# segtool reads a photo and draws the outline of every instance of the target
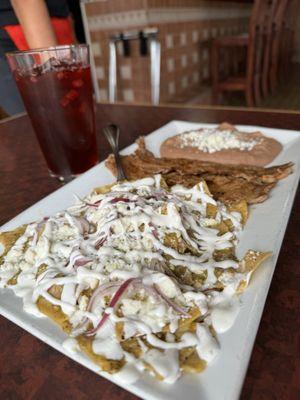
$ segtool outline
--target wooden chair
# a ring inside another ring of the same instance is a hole
[[[299,5],[298,0],[289,0],[287,5],[283,19],[282,34],[280,39],[279,62],[279,73],[278,79],[280,83],[286,83],[292,72],[292,64],[293,48],[295,29],[296,18],[298,17],[299,9]]]
[[[212,47],[212,57],[211,70],[213,86],[212,91],[214,104],[219,104],[221,94],[225,92],[241,91],[245,93],[246,101],[248,107],[252,107],[259,104],[262,98],[261,91],[262,71],[263,67],[265,34],[268,18],[270,18],[270,8],[275,0],[255,0],[252,11],[249,24],[249,33],[245,35],[218,38],[214,40]],[[222,50],[231,48],[244,48],[246,51],[246,68],[242,76],[233,75],[225,76],[220,74],[219,67],[222,63],[220,56]]]
[[[275,93],[276,90],[279,84],[279,69],[280,61],[282,54],[280,50],[282,47],[282,42],[284,27],[284,19],[289,1],[290,0],[279,0],[277,4],[274,16],[273,23],[273,27],[271,49],[269,80],[270,87],[271,93]]]
[[[262,86],[263,78],[263,68],[266,61],[266,57],[269,37],[268,34],[271,35],[271,28],[269,31],[268,28],[271,18],[271,11],[276,0],[267,0],[261,2],[260,7],[259,14],[256,20],[256,31],[254,41],[253,61],[254,65],[253,70],[253,86],[254,102],[256,106],[260,106],[263,96]]]
[[[265,97],[270,94],[271,89],[270,86],[270,78],[271,56],[272,43],[273,33],[273,29],[275,14],[278,4],[282,0],[276,0],[272,2],[269,8],[269,17],[265,29],[265,37],[264,42],[265,40],[264,53],[262,71],[262,79],[261,86],[263,97]]]

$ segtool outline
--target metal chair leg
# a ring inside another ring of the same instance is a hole
[[[151,81],[151,98],[152,104],[156,105],[159,104],[160,94],[160,75],[161,53],[161,48],[160,44],[156,38],[157,37],[150,37],[150,59],[151,67],[150,65]]]
[[[109,101],[112,103],[116,102],[117,94],[116,96],[117,86],[117,67],[116,46],[116,42],[112,40],[110,40],[109,45]]]

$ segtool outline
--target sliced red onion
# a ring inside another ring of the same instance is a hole
[[[101,247],[102,247],[106,240],[107,240],[108,236],[107,235],[103,237],[102,237],[95,242],[95,245],[94,245],[97,250]]]
[[[93,260],[89,258],[81,257],[83,258],[79,258],[74,262],[74,266],[77,267],[79,267],[84,266],[90,262],[94,261]]]
[[[108,282],[101,285],[94,291],[89,301],[87,308],[88,311],[90,311],[96,299],[101,296],[101,297],[104,296],[107,291],[117,288],[121,286],[122,282],[116,282],[118,281],[114,282]]]
[[[83,235],[88,234],[90,229],[90,225],[88,221],[83,217],[77,217],[79,222],[81,225],[82,229],[82,233]]]
[[[83,217],[70,215],[71,221],[72,221],[74,225],[78,230],[81,235],[86,235],[88,232],[89,234],[90,225],[88,221]]]
[[[71,252],[69,257],[69,261],[68,265],[70,265],[74,266],[74,264],[77,259],[82,257],[82,255],[79,251],[78,246],[74,247],[76,248],[73,248]]]
[[[163,200],[167,197],[167,193],[166,193],[162,191],[157,191],[153,193],[153,197],[157,200]]]
[[[121,284],[121,285],[117,290],[110,302],[108,306],[110,308],[114,308],[117,304],[127,289],[137,278],[130,278]],[[92,336],[96,334],[96,333],[103,325],[109,317],[109,316],[110,315],[105,312],[104,312],[102,317],[96,327],[86,333],[87,336]]]
[[[183,307],[178,306],[176,303],[171,300],[161,292],[161,290],[155,284],[153,285],[148,285],[144,284],[140,278],[136,278],[132,285],[133,285],[133,288],[138,290],[143,289],[151,296],[157,299],[161,299],[163,300],[171,307],[177,312],[185,316],[186,317],[190,317],[190,316]]]
[[[101,285],[95,290],[90,298],[86,309],[88,312],[92,310],[91,309],[94,303],[99,297],[103,297],[113,289],[115,289],[121,286],[122,282],[109,282]],[[81,323],[72,331],[72,336],[76,336],[80,334],[84,331],[87,324],[90,320],[88,317],[84,317]]]
[[[200,323],[203,322],[204,322],[205,319],[209,316],[209,312],[206,312],[206,313],[199,317],[198,317],[196,321]]]
[[[90,258],[88,258],[81,254],[81,253],[78,248],[79,247],[75,247],[72,251],[70,255],[69,262],[67,266],[68,267],[73,266],[71,267],[76,267],[83,266],[92,261],[94,261]]]
[[[148,294],[157,299],[159,297],[157,293],[154,289],[152,285],[151,286],[147,285],[142,282],[142,279],[138,279],[134,282],[133,283],[133,288],[137,290],[144,289]]]
[[[38,239],[38,233],[35,229],[31,242],[31,246],[36,246]],[[37,226],[38,228],[38,225]]]
[[[149,222],[149,225],[153,234],[156,239],[159,239],[159,235],[157,230],[153,223],[151,222]]]
[[[127,198],[117,197],[111,200],[110,201],[111,204],[114,204],[118,202],[123,202],[127,203],[131,201],[131,200]]]
[[[177,312],[182,315],[186,317],[190,317],[190,314],[187,313],[186,309],[180,306],[174,302],[163,293],[156,284],[152,284],[154,289],[161,298],[172,308]]]
[[[92,207],[99,208],[97,207],[101,204],[102,200],[99,200],[93,203],[89,203],[91,202],[84,201],[85,204]]]
[[[37,223],[37,225],[38,229],[39,229],[46,224],[44,223],[48,221],[50,217],[46,217],[48,216],[44,217],[43,219]]]
[[[223,288],[208,288],[200,291],[203,292],[201,293],[208,294],[212,292],[219,292],[223,291]]]

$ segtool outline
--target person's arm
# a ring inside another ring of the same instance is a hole
[[[48,47],[57,45],[57,41],[55,33],[51,23],[51,21],[46,4],[44,0],[10,0],[19,22],[23,30],[27,42],[30,49]]]

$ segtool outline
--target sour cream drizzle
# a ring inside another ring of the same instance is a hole
[[[235,293],[241,280],[247,281],[247,276],[239,273],[232,274],[240,265],[234,260],[215,261],[213,252],[234,247],[242,227],[240,213],[230,213],[225,206],[216,202],[207,191],[202,182],[190,189],[175,185],[169,192],[161,184],[161,179],[158,175],[137,181],[117,184],[106,194],[93,193],[67,210],[40,222],[28,225],[24,233],[8,251],[0,268],[0,287],[9,286],[23,301],[25,310],[37,316],[42,316],[36,305],[40,297],[57,306],[68,316],[75,335],[87,331],[87,322],[96,328],[103,315],[107,313],[107,320],[95,334],[92,346],[94,352],[113,360],[126,359],[127,365],[116,375],[132,384],[148,363],[168,383],[172,383],[180,377],[179,351],[187,347],[195,347],[200,358],[208,363],[214,359],[218,352],[218,345],[210,330],[211,321],[215,331],[222,333],[231,327],[238,312],[238,303]],[[177,311],[183,309],[189,310],[198,307],[204,320],[197,322],[196,332],[185,332],[177,342],[174,336],[180,319],[185,317]],[[131,337],[143,337],[153,348],[149,348],[139,339],[142,355],[138,360],[131,354],[123,350],[116,337],[115,325],[122,321],[125,340]],[[173,275],[180,266],[194,274],[201,274],[203,281],[202,286],[196,288],[180,283]],[[122,313],[121,317],[116,314],[115,307],[107,308],[103,294],[112,297],[119,285],[129,279],[133,280],[117,302]],[[232,230],[222,235],[214,226],[225,220],[231,221]],[[185,246],[185,252],[165,241],[169,235]],[[75,339],[67,339],[65,348],[73,352],[78,350]],[[207,205],[216,207],[215,218],[207,218]],[[163,341],[156,335],[167,325],[170,330]],[[89,291],[100,291],[90,305]],[[224,291],[216,291],[216,282],[223,284]],[[167,297],[167,302],[155,291],[154,286]],[[216,268],[221,272],[221,279],[215,274]]]

